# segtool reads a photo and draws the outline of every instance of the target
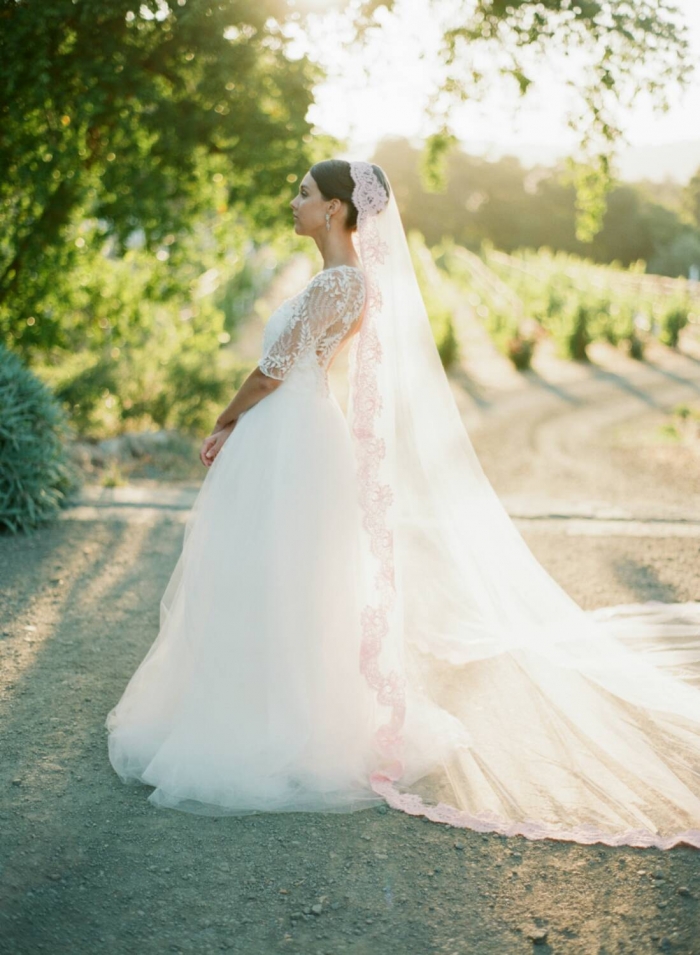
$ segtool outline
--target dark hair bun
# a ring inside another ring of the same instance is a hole
[[[321,193],[326,201],[336,197],[348,204],[348,212],[346,222],[349,229],[354,230],[357,226],[358,211],[353,203],[352,198],[355,185],[350,172],[350,163],[345,160],[337,160],[333,159],[318,162],[311,167],[310,172],[318,186]],[[388,198],[391,193],[389,182],[384,172],[379,165],[372,164],[373,169],[379,181],[385,190]]]

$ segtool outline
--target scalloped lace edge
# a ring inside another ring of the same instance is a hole
[[[399,792],[390,777],[377,771],[371,775],[370,780],[373,791],[384,798],[388,806],[413,816],[422,816],[433,822],[446,824],[456,828],[467,828],[480,833],[496,833],[503,836],[522,836],[531,840],[551,839],[588,845],[598,843],[610,846],[629,846],[639,848],[656,848],[664,850],[683,845],[700,849],[700,829],[691,829],[665,836],[643,828],[612,833],[588,824],[569,828],[530,819],[515,821],[501,817],[488,810],[475,815],[442,802],[435,805],[426,804],[417,794]]]

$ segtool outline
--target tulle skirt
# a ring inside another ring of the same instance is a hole
[[[186,524],[182,551],[161,601],[159,634],[107,719],[109,760],[123,782],[152,785],[149,803],[196,813],[220,815],[293,810],[352,811],[383,801],[367,781],[377,762],[375,701],[357,665],[360,653],[358,539],[359,516],[351,440],[346,420],[336,400],[303,379],[290,379],[243,414],[208,471]]]

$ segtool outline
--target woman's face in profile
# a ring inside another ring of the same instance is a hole
[[[325,227],[326,203],[312,175],[307,171],[300,184],[298,193],[290,203],[294,217],[294,232],[299,235],[313,235]]]

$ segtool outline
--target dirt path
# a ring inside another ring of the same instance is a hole
[[[675,351],[652,341],[644,362],[634,361],[612,346],[597,343],[589,349],[593,361],[588,365],[558,360],[549,344],[539,348],[532,370],[519,374],[495,350],[467,307],[458,311],[463,364],[454,377],[454,391],[480,460],[494,487],[512,511],[535,502],[563,502],[576,508],[623,509],[626,513],[694,519],[700,517],[700,442],[686,447],[662,438],[658,431],[676,405],[684,403],[700,408],[700,332],[684,337],[684,351]]]
[[[247,955],[371,955],[517,955],[534,950],[572,955],[645,955],[658,952],[700,955],[700,852],[682,847],[668,852],[535,842],[459,831],[377,808],[349,815],[290,814],[213,819],[157,809],[145,802],[149,787],[122,785],[107,762],[104,719],[157,633],[159,601],[181,547],[187,491],[176,487],[147,493],[101,492],[32,538],[0,538],[0,650],[2,654],[0,718],[0,852],[0,953],[71,955],[230,951]],[[454,380],[455,392],[487,473],[511,509],[536,556],[582,605],[591,607],[637,599],[700,600],[700,545],[697,454],[689,448],[659,445],[652,439],[654,424],[675,401],[699,399],[700,365],[662,350],[643,366],[607,352],[593,368],[570,366],[543,355],[534,373],[517,377],[495,356],[468,314],[459,318],[467,359]],[[536,931],[547,932],[545,943],[535,945]]]

